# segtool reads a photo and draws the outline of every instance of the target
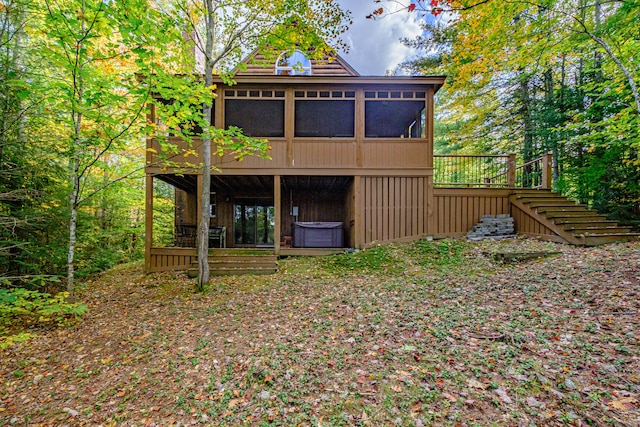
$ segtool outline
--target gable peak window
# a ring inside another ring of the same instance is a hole
[[[311,61],[301,51],[297,50],[292,53],[282,53],[276,62],[275,71],[276,75],[302,75],[307,76],[311,75]]]

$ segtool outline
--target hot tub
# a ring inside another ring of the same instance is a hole
[[[293,241],[293,247],[308,248],[339,248],[343,247],[343,241],[344,231],[343,222],[295,222],[292,227]]]

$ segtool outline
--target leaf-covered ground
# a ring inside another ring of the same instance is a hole
[[[119,267],[84,285],[81,297],[90,310],[74,328],[37,331],[39,336],[2,352],[0,364],[0,425],[78,425],[417,426],[640,425],[640,243],[621,244],[595,248],[578,248],[528,240],[470,243],[449,240],[380,247],[359,253],[322,258],[283,260],[277,275],[215,278],[205,294],[193,294],[192,281],[173,273],[144,275],[139,264]],[[559,251],[558,255],[499,264],[492,253],[543,251]]]

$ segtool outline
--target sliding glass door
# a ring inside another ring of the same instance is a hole
[[[236,246],[274,246],[275,209],[271,199],[236,199],[234,207],[234,237]]]

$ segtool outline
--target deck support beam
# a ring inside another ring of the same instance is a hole
[[[151,270],[151,251],[153,240],[153,197],[154,193],[153,188],[154,180],[153,175],[147,175],[145,178],[145,272],[149,273]]]
[[[353,202],[354,206],[354,222],[353,226],[355,230],[353,246],[359,249],[363,248],[364,244],[363,219],[363,212],[364,206],[362,196],[362,185],[361,176],[357,175],[354,178],[354,198]]]
[[[276,255],[279,255],[280,251],[281,232],[282,220],[282,212],[281,205],[282,207],[281,186],[281,176],[276,174],[273,178],[274,185],[274,205],[275,215],[274,238],[274,250]]]

